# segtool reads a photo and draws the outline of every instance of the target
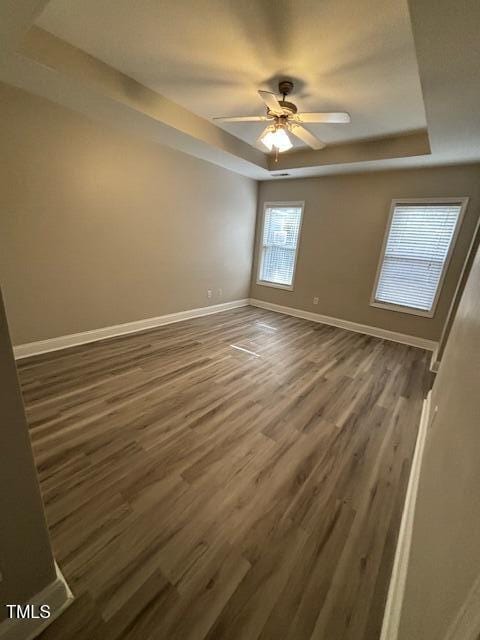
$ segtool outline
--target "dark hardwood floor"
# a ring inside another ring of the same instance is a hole
[[[19,371],[46,511],[57,560],[76,597],[72,606],[42,634],[42,640],[188,639],[193,640],[378,640],[407,481],[424,396],[429,380],[426,351],[254,308],[248,307],[20,361]]]

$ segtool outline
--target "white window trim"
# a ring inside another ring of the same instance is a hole
[[[431,318],[435,315],[437,305],[442,289],[451,258],[462,223],[469,198],[467,197],[459,197],[455,198],[423,198],[393,199],[391,205],[390,210],[379,259],[373,288],[370,301],[370,306],[413,315]],[[396,206],[404,204],[452,204],[457,202],[461,207],[459,215],[442,271],[433,303],[431,311],[425,311],[406,306],[376,301],[375,296],[382,267],[393,215]]]
[[[286,202],[270,201],[266,201],[263,205],[263,214],[258,246],[258,263],[256,284],[263,286],[291,291],[293,291],[294,287],[299,248],[301,239],[302,226],[304,215],[305,201],[290,201]],[[275,283],[260,279],[260,274],[262,273],[264,253],[263,248],[263,241],[266,209],[270,207],[300,207],[301,211],[297,245],[296,246],[294,258],[294,264],[291,285],[287,285]]]

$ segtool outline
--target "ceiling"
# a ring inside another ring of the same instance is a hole
[[[183,0],[175,3],[157,0],[6,0],[0,3],[0,80],[60,104],[96,120],[171,147],[260,181],[286,174],[286,178],[480,161],[480,41],[478,34],[480,3],[476,0],[340,0]],[[264,107],[255,92],[260,88],[274,90],[279,79],[293,79],[296,86],[293,98],[301,110],[343,110],[351,112],[351,125],[311,125],[312,131],[329,144],[319,151],[299,146],[279,156],[278,162],[255,145],[260,129],[255,125],[219,125],[210,118],[220,115],[259,115]]]
[[[352,118],[350,125],[308,125],[309,129],[325,142],[336,143],[401,133],[426,128],[425,114],[406,0],[183,0],[179,2],[156,2],[152,0],[51,0],[37,20],[38,25],[202,117],[264,114],[264,107],[256,92],[260,88],[277,91],[278,79],[293,79],[297,83],[292,98],[303,111],[350,111]],[[256,144],[264,124],[218,124],[250,144]]]

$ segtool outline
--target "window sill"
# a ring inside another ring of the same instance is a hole
[[[256,283],[258,285],[274,288],[286,290],[291,291],[293,291],[293,285],[289,285],[270,282],[257,280]]]
[[[435,309],[428,311],[413,308],[405,306],[386,303],[381,302],[371,301],[370,306],[383,309],[422,317],[430,318],[434,317]]]

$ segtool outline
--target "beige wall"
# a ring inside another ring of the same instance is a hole
[[[480,210],[480,165],[392,171],[291,180],[262,182],[259,189],[257,236],[259,240],[263,203],[267,201],[305,201],[305,207],[296,274],[294,292],[256,285],[258,249],[252,275],[251,297],[266,301],[403,333],[435,340],[439,338]],[[470,196],[470,200],[434,318],[430,319],[376,308],[369,304],[392,198],[448,197]],[[319,305],[313,305],[313,296],[319,296]]]
[[[0,534],[0,569],[3,577],[0,583],[0,620],[6,617],[5,604],[24,603],[32,596],[38,593],[55,579],[55,571],[31,449],[23,405],[20,393],[2,298],[0,293],[0,450],[1,454],[0,511],[1,515]]]
[[[401,620],[399,640],[442,640],[480,572],[480,314],[480,250],[473,264],[451,331],[433,390],[432,407],[432,420],[429,428],[420,479],[404,605]],[[474,611],[478,612],[480,602],[476,602]],[[466,640],[467,635],[461,635],[459,639]]]
[[[0,274],[14,345],[248,297],[255,221],[257,185],[253,181],[182,153],[100,125],[64,108],[6,85],[0,85]],[[211,302],[205,294],[210,287],[215,292]]]

